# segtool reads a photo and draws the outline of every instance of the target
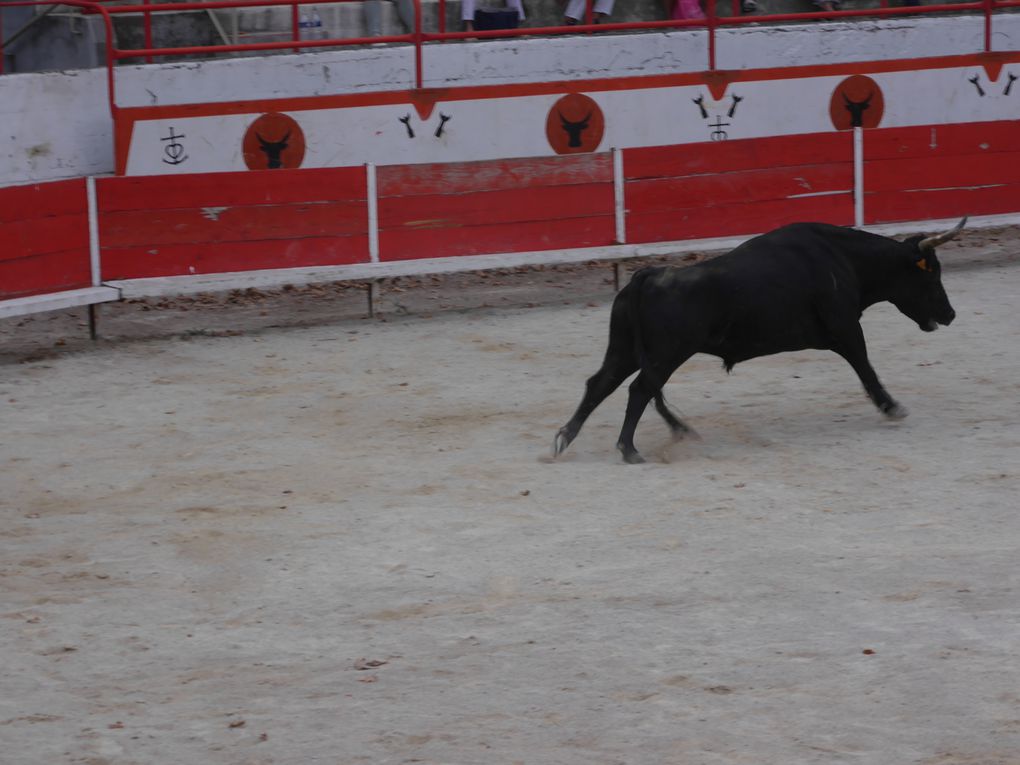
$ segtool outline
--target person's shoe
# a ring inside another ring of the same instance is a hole
[[[742,13],[749,14],[756,12],[758,9],[758,4],[753,0],[743,0],[741,8]]]

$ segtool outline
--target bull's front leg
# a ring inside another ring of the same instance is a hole
[[[641,372],[629,386],[629,394],[624,423],[617,443],[617,447],[628,464],[639,464],[645,461],[636,448],[633,440],[638,422],[649,402],[658,391],[653,390],[644,372]]]
[[[852,367],[857,374],[867,394],[879,410],[890,419],[897,420],[905,418],[908,413],[907,409],[892,398],[880,381],[868,358],[865,340],[860,325],[855,323],[852,329],[845,332],[840,341],[832,349],[844,358]]]

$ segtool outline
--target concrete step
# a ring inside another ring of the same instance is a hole
[[[105,37],[99,17],[82,15],[79,11],[64,7],[41,18],[5,52],[5,67],[8,72],[97,67],[103,65]],[[155,46],[211,45],[291,40],[292,12],[290,6],[279,6],[160,14],[153,17],[153,38]],[[367,37],[366,1],[301,6],[309,15],[314,9],[322,23],[322,27],[306,30],[309,39]],[[663,0],[617,0],[610,22],[654,20],[667,18]],[[562,25],[565,0],[523,0],[527,18],[522,26],[531,28]],[[143,16],[116,16],[115,27],[119,46],[123,48],[141,48],[144,42]],[[758,9],[753,14],[810,12],[818,9],[811,0],[755,0]],[[406,34],[394,1],[380,0],[383,35]],[[423,30],[439,30],[439,0],[422,0]],[[4,9],[0,3],[5,30],[18,29],[34,10],[22,8]],[[461,0],[447,0],[446,5],[446,31],[462,30]],[[882,0],[843,0],[843,9],[879,7]],[[734,0],[706,0],[716,2],[716,14],[722,17],[735,14]],[[478,0],[478,7],[501,7],[504,0]],[[906,0],[886,0],[891,5],[901,5]],[[934,4],[942,0],[919,0],[923,4]]]
[[[270,39],[289,39],[291,23],[290,8],[269,8],[241,9],[217,12],[221,24],[231,38],[241,42]],[[364,2],[315,5],[310,7],[315,9],[323,22],[318,34],[324,37],[346,37],[367,36]],[[617,22],[658,20],[666,18],[665,0],[618,0],[609,21]],[[558,26],[564,23],[565,0],[523,0],[526,17],[522,27]],[[818,7],[810,0],[753,0],[757,8],[749,14],[799,13],[817,11]],[[383,35],[405,34],[406,30],[399,19],[394,1],[382,0]],[[422,0],[423,30],[438,31],[438,0]],[[446,5],[446,31],[461,31],[461,0],[447,0]],[[742,0],[715,0],[717,16],[743,15]],[[843,0],[842,9],[880,7],[882,0]],[[478,8],[505,8],[501,0],[478,0]],[[891,5],[904,5],[903,0],[886,0]],[[943,0],[919,0],[923,4],[936,4]]]

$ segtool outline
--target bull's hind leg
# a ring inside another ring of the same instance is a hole
[[[698,439],[699,437],[696,431],[680,419],[674,411],[669,407],[664,398],[660,389],[654,396],[655,407],[658,412],[666,422],[671,431],[674,441],[679,441],[687,437]]]
[[[623,357],[611,356],[607,353],[607,357],[601,369],[587,380],[585,393],[578,408],[568,423],[559,430],[554,441],[554,456],[562,453],[576,437],[587,418],[602,401],[618,388],[621,383],[637,369],[637,364]]]
[[[617,443],[617,447],[628,464],[639,464],[645,461],[636,448],[633,441],[638,422],[649,402],[654,397],[661,397],[661,390],[656,388],[651,382],[645,372],[641,372],[629,386],[629,394],[624,423]]]
[[[628,315],[628,300],[633,288],[628,285],[616,296],[611,313],[608,345],[602,366],[586,383],[585,393],[574,415],[558,432],[554,440],[553,456],[561,454],[576,437],[589,415],[638,368],[633,345],[633,334]]]

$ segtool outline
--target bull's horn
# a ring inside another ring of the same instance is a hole
[[[954,239],[964,227],[969,217],[965,216],[955,227],[943,233],[930,236],[925,238],[918,243],[918,248],[921,252],[933,249],[948,241]]]

